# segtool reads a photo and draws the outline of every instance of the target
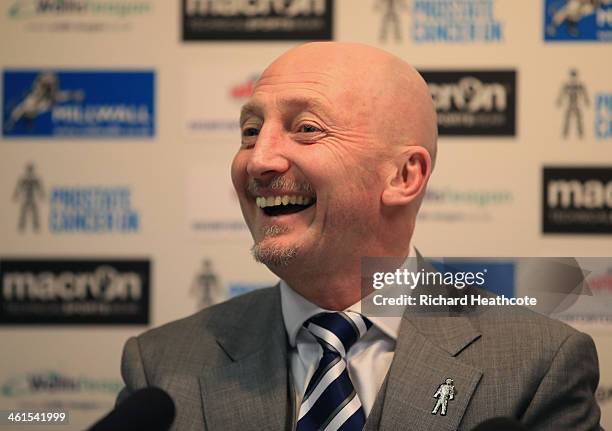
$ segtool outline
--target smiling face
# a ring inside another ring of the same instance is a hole
[[[341,67],[326,68],[328,72],[311,71],[304,62],[281,62],[270,67],[258,82],[252,97],[243,110],[241,118],[242,144],[233,162],[232,178],[240,199],[242,210],[255,242],[254,253],[256,258],[269,266],[284,266],[301,257],[312,261],[330,259],[344,247],[354,248],[366,238],[367,224],[375,220],[381,188],[376,171],[378,162],[375,152],[376,140],[372,130],[372,122],[363,106],[355,106],[354,92],[348,82],[340,77]]]
[[[282,56],[267,69],[257,83],[251,98],[243,108],[241,116],[241,146],[232,162],[232,180],[238,195],[243,214],[254,240],[253,255],[283,278],[287,268],[300,273],[334,271],[349,256],[360,257],[381,249],[378,243],[386,226],[381,221],[381,196],[393,167],[393,149],[380,129],[387,124],[380,120],[386,113],[376,111],[389,96],[381,88],[380,77],[368,77],[364,69],[370,66],[368,55],[377,57],[380,64],[390,60],[379,51],[361,46],[356,49],[347,49],[343,44],[318,43],[301,46]]]

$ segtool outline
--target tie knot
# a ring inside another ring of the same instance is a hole
[[[342,357],[345,357],[350,348],[368,331],[372,324],[366,317],[358,313],[349,311],[343,312],[327,312],[318,314],[309,319],[304,323],[304,327],[315,337],[324,350],[330,350],[337,353]]]

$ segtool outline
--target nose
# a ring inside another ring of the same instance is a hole
[[[285,146],[283,142],[283,133],[271,127],[264,125],[259,134],[256,141],[247,164],[247,172],[252,178],[259,179],[266,179],[284,173],[289,169],[290,165],[289,161],[283,151]]]

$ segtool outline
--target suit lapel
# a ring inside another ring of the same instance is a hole
[[[363,431],[377,431],[379,430],[381,414],[382,414],[382,408],[385,396],[388,379],[389,375],[387,373],[387,376],[383,382],[370,412],[367,417],[366,422],[364,426]]]
[[[482,371],[462,362],[456,355],[480,337],[467,317],[411,313],[407,311],[403,318],[391,367],[366,424],[366,430],[380,429],[384,431],[434,429],[438,430],[457,430],[472,395],[482,376]],[[199,379],[205,425],[207,430],[262,429],[293,429],[293,397],[288,370],[288,344],[281,311],[279,289],[272,289],[271,296],[252,305],[252,312],[233,317],[228,316],[217,335],[217,342],[228,357],[228,363],[220,367],[204,369]],[[433,394],[448,377],[454,380],[455,398],[449,401],[446,416],[431,414],[436,401]],[[234,325],[228,329],[227,319],[233,319]]]
[[[275,303],[266,310],[253,306],[253,313],[241,318],[242,322],[237,322],[234,330],[227,330],[217,338],[218,343],[231,359],[229,364],[216,368],[205,368],[199,380],[206,430],[263,429],[287,429],[292,419],[291,413],[287,364],[287,341],[281,313],[278,289],[275,289],[276,293]],[[247,429],[244,424],[249,424]]]
[[[452,316],[430,316],[406,314],[403,319],[392,364],[388,375],[385,393],[378,395],[384,398],[380,420],[380,430],[419,430],[423,429],[454,430],[458,428],[471,397],[481,378],[483,372],[463,362],[455,356],[480,336],[466,317]],[[431,412],[437,400],[434,395],[439,386],[448,378],[453,379],[455,390],[454,399],[449,401],[446,415],[433,415]]]
[[[412,430],[456,430],[459,426],[471,398],[482,376],[482,371],[462,362],[458,356],[461,351],[480,338],[480,334],[473,326],[467,316],[472,310],[446,306],[421,308],[408,306],[403,316],[392,363],[384,385],[381,389],[366,425],[366,429],[379,429],[383,431]],[[446,415],[442,416],[439,411],[436,415],[431,413],[437,401],[434,395],[437,390],[448,378],[453,379],[455,388],[454,399],[448,401]],[[448,297],[467,294],[469,290],[459,291],[443,286],[418,286],[414,293],[424,290],[428,293]],[[433,273],[437,270],[417,251],[417,267]]]

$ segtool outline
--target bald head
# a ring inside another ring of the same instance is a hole
[[[361,256],[406,256],[435,155],[437,132],[435,111],[426,83],[410,65],[383,51],[359,44],[339,43],[310,43],[292,49],[274,61],[260,77],[249,100],[243,107],[240,120],[241,144],[232,163],[232,179],[246,221],[254,240],[253,255],[304,297],[324,308],[341,310],[360,299]]]
[[[274,61],[262,74],[241,114],[241,145],[232,163],[232,178],[245,219],[254,239],[253,255],[290,284],[294,289],[313,302],[331,309],[341,309],[359,300],[360,256],[406,256],[436,151],[436,115],[426,83],[410,65],[386,52],[360,44],[338,43],[310,43],[292,49]]]
[[[255,89],[265,87],[270,80],[283,76],[288,77],[287,84],[299,82],[318,81],[326,84],[326,96],[333,100],[341,102],[339,106],[350,106],[355,117],[367,122],[383,143],[394,149],[401,149],[406,146],[415,145],[424,147],[435,161],[437,136],[437,126],[435,109],[426,83],[413,67],[399,58],[382,50],[362,44],[334,42],[315,42],[298,46],[290,50],[278,58],[265,70],[257,84]]]

